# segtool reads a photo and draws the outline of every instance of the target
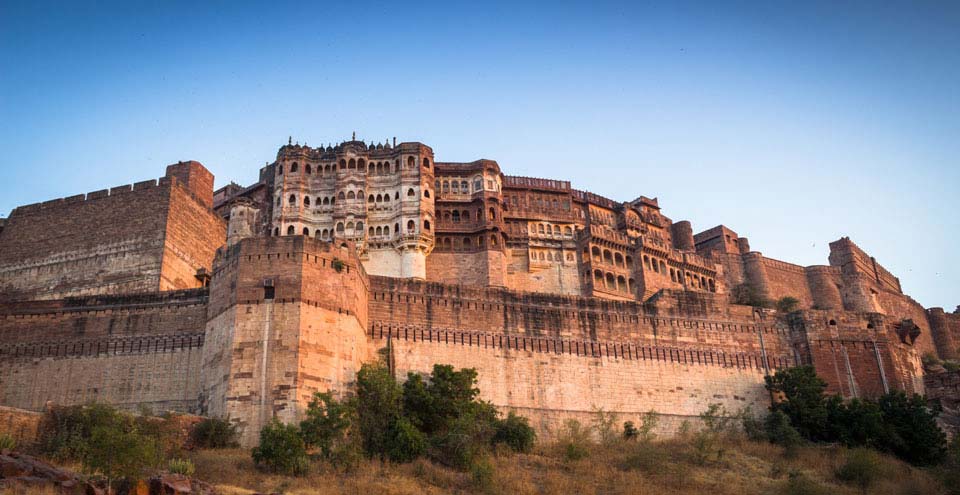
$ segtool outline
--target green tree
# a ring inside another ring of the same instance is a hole
[[[939,411],[928,407],[922,396],[916,394],[909,396],[899,390],[880,396],[878,403],[886,428],[885,447],[900,458],[917,465],[931,465],[939,463],[946,458],[947,450],[946,434],[935,424]]]
[[[335,447],[344,441],[346,431],[350,427],[352,410],[349,404],[336,400],[331,392],[316,392],[306,410],[306,418],[300,422],[300,431],[305,444],[309,448],[319,448],[322,458],[330,459]]]
[[[357,418],[363,449],[369,456],[378,456],[384,459],[387,455],[391,430],[401,416],[401,406],[402,390],[387,368],[380,364],[365,364],[357,374]]]
[[[777,310],[782,313],[791,313],[795,311],[799,308],[800,302],[797,298],[790,296],[784,296],[777,301],[776,306]]]
[[[160,460],[160,450],[156,440],[139,434],[135,428],[121,420],[101,424],[93,427],[82,461],[84,472],[101,474],[107,478],[108,488],[117,480],[124,479],[135,481],[141,476],[146,468],[157,465]]]
[[[207,418],[195,425],[191,431],[191,439],[196,447],[208,449],[218,449],[234,447],[238,446],[237,437],[237,426],[226,419],[214,418]]]
[[[261,429],[259,443],[252,451],[253,460],[257,467],[263,470],[276,473],[291,475],[302,475],[307,471],[309,463],[304,442],[296,425],[285,425],[275,419]]]
[[[824,394],[826,387],[826,382],[819,378],[811,365],[778,370],[774,375],[765,377],[766,387],[772,393],[780,396],[771,407],[771,411],[780,411],[787,415],[792,426],[805,438],[816,440],[827,439],[828,430],[828,412]]]
[[[524,417],[516,415],[511,411],[506,418],[497,422],[495,428],[495,432],[492,440],[494,444],[502,443],[506,445],[516,452],[529,452],[532,448],[536,438],[536,433],[533,428],[529,425],[529,421]]]

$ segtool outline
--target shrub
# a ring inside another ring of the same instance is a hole
[[[505,419],[497,421],[492,441],[494,445],[502,443],[508,445],[514,452],[529,452],[532,448],[536,438],[536,433],[525,417],[515,415],[512,411]]]
[[[427,437],[413,425],[408,419],[401,417],[396,421],[392,427],[388,442],[387,456],[391,461],[400,463],[413,461],[421,456],[426,452],[427,444]]]
[[[879,479],[881,472],[881,465],[879,457],[876,452],[869,449],[859,448],[850,451],[844,464],[837,469],[836,474],[837,479],[847,484],[859,487],[864,493]]]
[[[488,492],[492,490],[494,485],[494,476],[495,472],[494,467],[490,460],[484,457],[477,460],[470,467],[472,485],[481,491]]]
[[[297,426],[293,425],[286,425],[274,419],[271,423],[261,429],[259,445],[253,449],[252,454],[253,461],[259,469],[280,474],[295,475],[301,475],[306,473],[309,463],[306,453],[306,448]]]
[[[934,354],[930,352],[922,354],[921,358],[922,364],[926,367],[942,364],[942,361]]]
[[[946,458],[947,450],[946,436],[935,421],[939,411],[930,409],[923,398],[915,394],[909,397],[901,391],[896,391],[881,396],[877,403],[886,428],[887,435],[882,441],[881,446],[910,463],[927,466],[942,462]]]
[[[639,431],[636,427],[632,421],[626,421],[623,426],[623,438],[627,440],[635,440],[639,435]]]
[[[797,430],[791,426],[789,418],[781,411],[774,411],[765,418],[763,433],[770,442],[784,447],[786,457],[794,457],[797,452],[797,448],[802,444],[802,438]]]
[[[0,450],[12,450],[16,448],[17,444],[16,440],[11,436],[7,434],[0,434]]]
[[[791,313],[795,311],[799,308],[800,301],[796,298],[791,296],[784,296],[777,301],[776,306],[777,310],[782,313]]]
[[[640,441],[647,442],[653,440],[656,435],[654,431],[659,422],[659,416],[657,412],[653,410],[650,410],[641,417],[641,424],[638,430],[638,434]]]
[[[775,395],[780,394],[783,398],[771,405],[771,411],[779,411],[784,413],[790,420],[791,425],[805,438],[813,440],[830,440],[824,436],[828,430],[828,414],[824,394],[827,383],[817,376],[813,366],[801,366],[779,370],[772,376],[765,377],[766,388]]]
[[[342,271],[346,266],[345,262],[335,257],[331,264],[332,268],[337,272],[342,272]]]
[[[694,460],[697,464],[704,464],[715,454],[717,461],[722,460],[727,448],[724,436],[730,432],[730,427],[734,418],[728,415],[722,405],[714,403],[709,405],[707,410],[700,414],[700,419],[705,427],[693,436]]]
[[[791,472],[781,491],[784,495],[827,495],[831,492],[821,485],[803,474],[796,472]]]
[[[569,461],[574,461],[582,459],[589,455],[589,433],[576,419],[570,419],[565,422],[560,434],[558,444],[565,459]]]
[[[750,408],[748,408],[740,412],[742,430],[750,441],[760,441],[769,440],[765,430],[764,420],[760,419],[755,416]],[[789,423],[789,419],[787,419],[788,425]]]
[[[401,404],[402,390],[385,366],[379,364],[364,364],[357,375],[357,420],[363,449],[369,457],[377,456],[382,459],[387,456],[389,433],[401,414]]]
[[[226,419],[214,418],[207,418],[193,426],[191,433],[191,440],[196,447],[206,449],[215,449],[230,448],[238,446],[237,437],[237,426]]]
[[[594,417],[592,424],[592,428],[596,433],[601,444],[608,445],[616,439],[615,427],[618,417],[615,413],[607,412],[601,408],[595,410]]]
[[[169,460],[167,469],[170,473],[183,475],[186,476],[192,476],[195,471],[195,466],[189,459],[174,458]]]
[[[945,361],[941,364],[947,371],[951,372],[955,372],[960,370],[960,362],[951,360],[949,361]]]
[[[335,446],[344,441],[345,434],[351,423],[350,415],[353,413],[350,406],[333,398],[332,392],[316,392],[306,410],[306,418],[300,422],[300,431],[305,444],[309,448],[319,448],[322,458],[330,459]]]
[[[114,422],[95,425],[88,440],[82,460],[83,471],[92,474],[100,473],[109,481],[122,479],[133,480],[138,479],[146,468],[160,464],[160,450],[156,440],[139,434],[137,430],[122,422]]]

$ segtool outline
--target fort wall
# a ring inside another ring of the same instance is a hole
[[[169,410],[189,412],[197,408],[201,349],[203,345],[203,327],[206,320],[206,290],[147,294],[129,297],[96,297],[0,306],[0,404],[40,412],[48,401],[64,405],[103,402],[127,408],[147,405],[158,411]]]
[[[180,183],[177,177],[169,176],[156,181],[147,181],[21,207],[13,211],[0,238],[0,297],[10,300],[51,299],[82,295],[134,293],[199,287],[203,284],[194,277],[198,268],[210,268],[213,252],[225,239],[225,224],[205,206],[195,191]]]

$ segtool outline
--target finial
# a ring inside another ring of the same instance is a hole
[[[355,130],[352,134],[352,140],[355,141],[356,139],[356,135]]]
[[[292,145],[292,136],[289,136],[288,139],[288,145]]]
[[[394,135],[393,140],[393,146],[395,149],[396,145],[396,138]]]

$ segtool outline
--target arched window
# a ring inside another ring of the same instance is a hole
[[[497,238],[495,235],[491,235],[490,238],[490,246],[492,247],[496,247],[498,244]]]
[[[348,191],[346,198],[348,200],[352,200],[356,199],[356,195],[355,195],[354,191]]]
[[[596,246],[591,247],[591,254],[595,263],[600,263],[601,261],[601,253],[600,249]]]
[[[614,260],[616,265],[622,267],[623,265],[623,256],[618,252],[614,254]]]
[[[407,162],[407,167],[408,169],[412,169],[415,168],[415,158],[411,156],[412,157],[408,157]]]
[[[443,181],[442,186],[442,192],[444,193],[448,193],[450,188],[449,187],[449,181]]]
[[[468,182],[464,180],[460,182],[461,189],[464,194],[465,194],[469,193]]]
[[[700,287],[703,288],[707,288],[707,282],[706,277],[701,277],[700,282]]]
[[[539,259],[540,261],[544,261],[545,259],[545,253],[543,252],[539,252]]]
[[[296,203],[296,196],[292,194],[289,196],[288,203],[291,205],[295,205]]]
[[[321,238],[324,239],[328,239],[329,237],[329,233],[328,229],[323,229],[321,234]]]
[[[346,226],[346,230],[351,231],[355,230],[354,229],[354,223],[352,222],[347,222]]]
[[[368,228],[368,236],[373,237],[375,234],[374,226],[373,228],[372,226]]]
[[[361,221],[356,224],[355,232],[358,234],[362,235],[364,231],[364,223]]]
[[[659,268],[657,259],[653,258],[651,258],[651,263],[653,271],[659,273]]]
[[[306,164],[305,167],[305,173],[308,174],[312,174],[312,168],[310,164]]]
[[[305,196],[304,199],[304,206],[310,206],[311,202],[309,196]]]
[[[378,194],[375,199],[375,202],[379,203],[383,201],[383,196],[380,194]]]
[[[716,292],[715,283],[716,282],[712,279],[710,279],[708,280],[709,290],[711,292]]]
[[[429,159],[425,158],[423,158],[422,163],[423,161],[423,166],[425,169],[429,169],[430,168],[430,164]]]
[[[368,197],[368,203],[373,203],[375,202],[375,198],[371,193]]]
[[[309,229],[306,227],[304,227],[303,230],[303,235],[305,236],[309,236]]]
[[[408,189],[407,196],[409,197],[413,197],[415,196],[415,192],[413,188],[409,188],[411,189]]]
[[[347,163],[347,168],[350,169],[356,169],[356,160],[351,158]]]
[[[609,289],[614,290],[616,289],[616,280],[613,274],[608,272],[605,276],[606,287]]]
[[[488,213],[489,220],[493,221],[496,217],[496,213],[495,208],[491,207],[490,206]]]
[[[457,181],[453,181],[452,184],[452,193],[455,194],[459,194],[460,192],[459,184]]]
[[[566,226],[565,228],[564,226],[564,236],[567,237],[572,237],[572,229],[570,226]]]
[[[400,191],[396,191],[395,194],[394,200],[395,198],[395,200],[399,200],[400,199],[399,192]]]
[[[574,261],[573,254],[571,253],[567,253],[566,256],[566,261],[570,261],[570,262]]]
[[[294,235],[295,231],[295,229],[293,225],[290,225],[287,230],[287,235]]]
[[[482,181],[479,177],[474,180],[474,192],[478,192],[482,190]]]
[[[336,231],[338,234],[342,234],[345,231],[343,222],[338,222],[336,226]]]
[[[542,235],[545,234],[545,225],[543,224],[538,224],[538,233]]]
[[[383,196],[383,201],[386,202],[390,202],[389,192]]]
[[[455,223],[460,223],[460,212],[456,210],[455,209],[452,213],[452,222]]]
[[[380,236],[383,234],[382,229],[382,227],[378,226],[375,230],[375,234],[378,236]]]
[[[672,282],[673,281],[674,282],[678,281],[676,279],[676,274],[674,269],[672,268],[671,267],[669,271]]]
[[[322,201],[322,205],[329,205],[330,203],[330,198],[328,197],[324,197]]]
[[[413,233],[415,230],[415,223],[413,220],[409,220],[407,223],[407,230],[409,233]]]
[[[430,231],[431,229],[431,225],[429,220],[425,220],[424,219],[423,224],[424,231]]]
[[[347,199],[346,198],[345,194],[342,190],[338,195],[338,199],[343,200]]]
[[[277,196],[276,201],[276,206],[280,206],[281,204],[281,197],[279,196]]]
[[[284,165],[280,164],[278,166],[278,175],[283,175],[283,166]]]
[[[368,174],[373,175],[376,173],[376,167],[374,163],[370,163],[368,167]]]
[[[617,286],[618,290],[622,292],[626,292],[628,291],[627,282],[624,276],[623,277],[622,275],[617,277]]]
[[[613,259],[611,251],[607,250],[603,250],[603,259],[604,263],[611,264],[612,266],[613,262]]]
[[[291,173],[293,173],[298,171],[298,164],[297,162],[293,162],[291,165],[290,170]]]
[[[366,168],[366,161],[362,158],[360,158],[357,163],[357,166],[358,170],[365,170]]]
[[[279,227],[275,227],[274,232],[274,236],[279,236]]]
[[[643,259],[645,265],[648,270],[651,269],[650,260],[648,256],[644,254]]]
[[[430,193],[428,189],[424,189],[424,197],[426,198],[430,198]]]
[[[398,235],[400,232],[400,230],[399,223],[395,223],[394,228],[394,235]]]
[[[341,159],[339,163],[340,163],[340,169],[343,170],[347,168],[347,164],[345,159]]]
[[[635,280],[631,277],[628,281],[628,290],[631,294],[635,293]]]

